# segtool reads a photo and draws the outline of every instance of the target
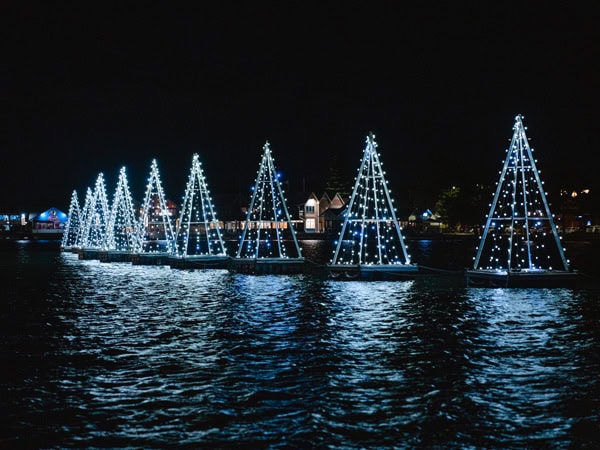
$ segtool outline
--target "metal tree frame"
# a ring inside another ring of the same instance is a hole
[[[77,191],[73,189],[69,208],[68,219],[61,243],[61,248],[64,250],[68,250],[77,246],[78,237],[82,226],[81,221],[81,211],[78,198]]]
[[[180,216],[175,235],[177,255],[181,257],[207,255],[213,255],[226,256],[226,249],[222,237],[219,222],[216,215],[202,166],[198,154],[193,154],[192,164],[186,188]]]
[[[107,231],[108,220],[110,212],[106,192],[104,177],[103,173],[100,173],[97,178],[95,187],[90,198],[85,201],[87,205],[89,199],[89,209],[85,208],[85,219],[84,234],[82,242],[82,247],[86,247],[94,249],[102,249]]]
[[[569,271],[569,264],[565,256],[560,237],[557,230],[525,130],[522,115],[516,115],[511,142],[500,176],[473,265],[473,270],[520,271],[532,271],[553,270],[550,252],[553,243],[557,249],[553,254],[554,260],[563,266],[559,270]],[[485,264],[482,260],[484,253],[489,258]],[[551,238],[547,235],[548,227],[551,233]],[[546,261],[541,260],[545,255]]]
[[[288,251],[284,242],[282,234],[284,227],[290,232],[293,243],[294,258],[301,258],[301,250],[291,221],[283,191],[275,167],[268,140],[263,147],[263,153],[259,167],[258,173],[238,247],[236,258],[289,258]]]
[[[137,249],[135,251],[139,253],[162,253],[175,254],[174,241],[174,235],[173,226],[169,214],[156,160],[152,160],[151,169],[141,213],[138,225]],[[162,247],[160,244],[160,241],[164,241],[166,246]],[[151,237],[157,239],[148,239]]]
[[[362,159],[340,233],[330,266],[353,265],[375,265],[381,267],[389,266],[398,269],[402,266],[412,266],[402,234],[380,159],[374,134],[370,133],[367,137]]]
[[[134,251],[137,247],[137,221],[135,215],[135,211],[124,166],[120,170],[116,189],[114,195],[108,224],[105,244],[105,248],[109,250],[124,251]]]
[[[86,195],[81,213],[80,226],[77,238],[76,247],[81,248],[84,246],[85,241],[87,237],[88,232],[86,228],[87,226],[87,218],[90,214],[90,211],[92,207],[93,195],[92,189],[89,186],[86,191]]]

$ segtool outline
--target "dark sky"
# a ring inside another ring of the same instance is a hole
[[[304,187],[321,195],[330,166],[337,160],[350,185],[359,163],[367,133],[374,132],[397,204],[409,201],[415,191],[435,191],[449,185],[496,181],[510,139],[515,114],[522,114],[551,199],[560,188],[599,188],[596,156],[599,150],[600,16],[585,2],[362,2],[353,9],[341,2],[247,2],[234,6],[207,6],[208,2],[0,2],[2,47],[0,77],[2,111],[0,209],[37,211],[53,206],[67,210],[73,188],[82,197],[101,171],[106,177],[110,196],[121,166],[127,166],[133,196],[142,199],[152,159],[156,157],[168,197],[178,200],[183,195],[193,153],[199,153],[212,193],[248,193],[257,170],[263,144],[269,140],[279,170],[292,190]]]

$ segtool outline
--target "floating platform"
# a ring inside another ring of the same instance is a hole
[[[162,265],[169,265],[169,259],[171,255],[167,253],[132,253],[131,256],[131,263],[134,265],[155,265],[153,266]]]
[[[409,264],[377,265],[341,264],[337,265],[331,264],[327,266],[330,279],[339,280],[407,280],[415,278],[419,270],[418,265]]]
[[[99,252],[98,259],[102,262],[131,262],[133,253],[129,251],[108,250],[104,250]]]
[[[294,274],[303,273],[305,266],[305,258],[231,258],[228,269],[233,272],[259,275],[264,274]]]
[[[502,271],[478,269],[480,270],[466,270],[467,287],[488,287],[497,288],[501,287],[512,288],[572,288],[576,287],[578,276],[577,272],[553,270],[539,270],[531,271],[527,270],[519,271]]]
[[[196,255],[194,256],[187,256],[183,257],[179,256],[170,256],[168,259],[168,263],[171,268],[182,269],[228,269],[230,263],[231,257],[224,255]]]
[[[81,248],[77,250],[78,255],[78,259],[83,260],[90,260],[99,259],[99,254],[101,251],[101,249],[93,248]]]
[[[60,250],[61,253],[68,254],[72,254],[76,256],[78,258],[80,250],[79,248],[71,247],[61,247]]]

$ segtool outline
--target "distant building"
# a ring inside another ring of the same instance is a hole
[[[408,221],[405,226],[408,225],[410,231],[427,232],[439,232],[441,233],[445,226],[440,216],[434,213],[429,208],[424,211],[413,211],[408,217]]]
[[[320,220],[322,231],[330,233],[339,231],[344,221],[344,217],[343,215],[347,207],[347,202],[345,201],[340,193],[336,193],[329,202],[327,207],[322,209]],[[325,199],[321,198],[323,202]]]
[[[304,222],[304,231],[308,233],[320,232],[321,230],[319,219],[320,209],[320,203],[318,198],[313,191],[309,196],[304,205],[304,212],[303,216]]]
[[[337,231],[343,222],[342,214],[346,207],[346,204],[339,193],[335,193],[332,200],[327,193],[323,193],[320,199],[313,192],[305,202],[302,216],[304,223],[304,231],[307,233],[327,233]]]
[[[51,208],[31,218],[32,228],[32,232],[35,234],[62,234],[68,220],[68,215],[56,208]]]
[[[0,213],[0,231],[9,231],[25,227],[27,223],[26,216],[24,213],[17,214],[13,213]]]

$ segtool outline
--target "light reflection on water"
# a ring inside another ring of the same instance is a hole
[[[482,407],[478,425],[483,429],[497,433],[501,442],[512,442],[525,447],[532,441],[553,445],[548,432],[549,428],[558,436],[580,431],[597,442],[600,429],[597,421],[598,405],[598,353],[589,346],[598,344],[598,318],[596,309],[596,326],[589,329],[582,322],[581,307],[588,308],[587,299],[583,292],[574,292],[569,289],[467,289],[467,297],[478,319],[478,328],[470,358],[473,365],[468,381],[469,387],[468,395],[474,403]],[[595,406],[591,409],[582,406],[591,399]],[[520,430],[523,435],[514,437],[514,430]]]
[[[21,445],[35,447],[92,447],[291,448],[504,447],[576,447],[598,443],[600,403],[600,332],[598,290],[465,289],[460,279],[430,276],[404,282],[339,282],[306,275],[282,276],[255,276],[230,273],[224,270],[186,270],[82,260],[71,254],[27,253],[16,258],[2,259],[2,267],[18,274],[2,306],[2,361],[12,370],[1,377],[6,415],[1,436],[3,446]]]

